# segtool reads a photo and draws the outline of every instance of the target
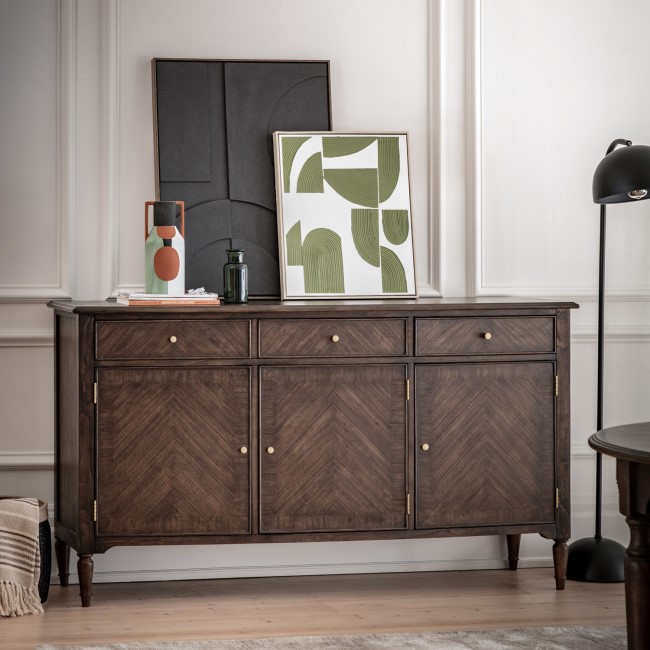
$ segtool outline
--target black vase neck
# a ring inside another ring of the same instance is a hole
[[[244,250],[240,249],[228,249],[226,251],[228,258],[228,263],[239,263],[243,262],[243,258]]]

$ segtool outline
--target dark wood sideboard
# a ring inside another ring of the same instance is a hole
[[[94,554],[118,545],[201,544],[389,539],[506,534],[510,569],[516,569],[521,533],[537,533],[552,540],[557,589],[564,588],[570,520],[569,314],[575,303],[515,299],[472,299],[290,302],[264,301],[214,307],[125,307],[112,302],[54,301],[56,361],[56,550],[62,586],[68,584],[69,548],[77,550],[82,605],[90,605]]]

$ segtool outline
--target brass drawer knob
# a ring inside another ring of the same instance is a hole
[[[331,338],[331,340],[335,343],[337,343],[339,340],[339,336],[337,335],[333,335]]]
[[[484,339],[489,340],[492,338],[492,334],[490,332],[486,332],[482,335]]]
[[[429,444],[427,443],[425,443],[421,445],[421,449],[424,451],[428,451],[429,449]]]
[[[177,337],[174,335],[172,335],[169,339],[170,342],[172,343],[176,343],[177,341]]]
[[[274,449],[271,445],[269,448],[268,446],[266,450],[268,454],[273,454],[275,450]]]
[[[238,450],[243,454],[247,454],[248,450],[249,449],[245,446],[243,446]]]

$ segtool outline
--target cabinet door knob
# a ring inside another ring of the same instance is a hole
[[[339,341],[339,336],[335,334],[331,338],[331,340],[335,343]]]
[[[170,342],[172,343],[176,343],[177,341],[177,337],[174,335],[172,335],[169,339]]]
[[[243,454],[247,454],[248,450],[249,449],[245,446],[243,446],[238,450]]]
[[[490,332],[486,332],[482,335],[484,339],[489,340],[492,338],[492,334]]]
[[[424,443],[421,445],[421,449],[424,451],[428,451],[429,449],[429,445],[428,443]]]
[[[275,450],[274,449],[271,445],[269,448],[268,446],[266,450],[268,454],[273,454]]]

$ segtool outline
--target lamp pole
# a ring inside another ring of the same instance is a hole
[[[567,570],[567,578],[571,580],[594,582],[624,582],[624,570],[625,548],[616,541],[602,538],[602,455],[597,451],[596,458],[596,489],[595,534],[593,538],[583,538],[571,543],[569,547]],[[603,429],[604,332],[605,264],[606,234],[606,208],[605,201],[600,202],[599,279],[598,298],[597,349],[597,432]],[[619,145],[632,146],[631,140],[616,139],[608,147],[605,158]]]
[[[606,225],[606,204],[600,204],[600,231],[599,276],[598,318],[597,335],[597,432],[603,429],[603,383],[604,351],[604,298],[605,276],[605,247]],[[602,498],[602,454],[597,451],[596,460],[596,502],[595,525],[595,540],[602,540],[601,528]]]
[[[599,258],[599,284],[598,307],[597,344],[597,421],[596,428],[600,432],[603,428],[604,358],[604,326],[605,278],[606,223],[606,206],[603,202],[600,206],[600,235]],[[601,526],[602,520],[602,454],[597,451],[596,462],[596,502],[595,525],[595,540],[602,540]],[[618,145],[631,146],[632,141],[624,139],[616,139],[608,147],[606,155],[610,154]]]

